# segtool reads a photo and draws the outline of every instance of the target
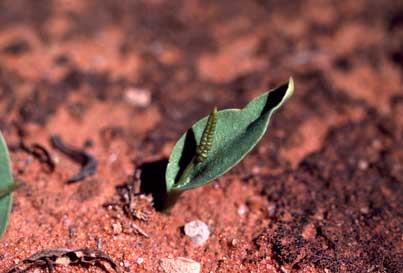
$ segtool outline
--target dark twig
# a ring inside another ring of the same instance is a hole
[[[43,146],[39,144],[35,143],[31,145],[28,145],[21,141],[19,147],[24,151],[29,154],[30,154],[37,159],[42,163],[46,165],[49,171],[49,172],[53,172],[55,169],[55,163],[53,159],[47,149]]]
[[[82,167],[78,173],[67,180],[67,183],[73,183],[82,180],[91,175],[95,174],[97,166],[97,162],[95,158],[87,152],[71,147],[64,143],[60,137],[56,135],[50,137],[50,141],[52,146],[71,158],[73,160],[79,163]]]

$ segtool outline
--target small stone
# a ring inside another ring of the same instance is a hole
[[[275,215],[276,209],[276,205],[274,203],[270,203],[267,207],[268,213],[269,218],[273,218]]]
[[[96,245],[98,250],[101,250],[102,248],[102,238],[96,238]]]
[[[290,270],[284,266],[281,266],[280,268],[281,272],[286,273],[290,273]]]
[[[140,265],[144,262],[144,258],[140,257],[138,259],[137,257],[136,263]]]
[[[122,225],[119,223],[116,223],[112,224],[113,233],[116,234],[120,234],[122,231]]]
[[[362,207],[361,209],[360,207],[360,212],[364,214],[368,214],[369,212],[369,208],[367,207]]]
[[[184,228],[184,232],[187,236],[191,237],[192,241],[195,246],[200,246],[204,244],[207,240],[209,238],[210,232],[208,226],[203,222],[199,220],[195,220],[185,224]]]
[[[163,272],[168,273],[200,273],[201,268],[200,263],[190,259],[182,257],[177,257],[179,258],[164,258],[160,259],[160,264],[163,270]]]
[[[257,166],[256,166],[254,167],[253,167],[251,172],[252,172],[253,175],[259,175],[261,172],[261,168]]]
[[[69,238],[72,239],[76,237],[77,233],[76,228],[73,226],[69,226],[68,228]]]
[[[359,169],[364,171],[367,170],[369,165],[367,161],[363,160],[360,160],[358,163],[358,165]]]
[[[304,239],[306,240],[310,240],[315,238],[316,234],[316,230],[315,226],[311,223],[306,225],[305,226],[303,229],[301,234]]]
[[[73,225],[73,221],[69,218],[68,217],[67,215],[63,215],[63,225],[66,229],[67,228]]]
[[[148,106],[151,102],[151,94],[149,90],[138,88],[133,88],[133,87],[126,90],[124,96],[126,102],[133,106],[144,107]]]
[[[219,183],[213,182],[213,188],[216,190],[221,189],[221,185]]]
[[[109,155],[107,159],[107,163],[109,164],[113,164],[118,158],[118,155],[115,153],[113,153]]]
[[[245,205],[243,204],[239,206],[237,211],[239,216],[241,216],[245,214],[248,210],[248,207]]]
[[[123,263],[123,267],[126,269],[130,269],[130,262],[126,260],[124,260]]]

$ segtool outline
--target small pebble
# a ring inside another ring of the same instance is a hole
[[[96,241],[97,249],[100,250],[102,249],[102,238],[97,238]]]
[[[304,240],[313,240],[316,236],[316,228],[314,224],[310,223],[306,225],[305,226],[302,231],[301,235]]]
[[[144,258],[140,257],[138,259],[137,257],[136,263],[140,265],[144,262]]]
[[[358,165],[359,169],[364,171],[367,170],[369,165],[367,161],[363,160],[360,160],[358,163]]]
[[[107,163],[110,164],[114,163],[118,158],[117,154],[116,153],[112,153],[112,155],[111,153],[107,159]]]
[[[261,168],[256,166],[252,168],[252,174],[255,175],[259,175],[261,172]]]
[[[241,216],[245,214],[248,210],[248,207],[245,205],[243,204],[239,206],[237,211],[239,216]]]
[[[161,267],[165,273],[200,273],[201,268],[200,263],[190,259],[182,257],[177,257],[179,258],[164,258],[160,259],[160,263]]]
[[[124,96],[126,102],[133,106],[144,107],[148,106],[151,102],[151,94],[149,90],[138,88],[133,88],[133,87],[126,90]]]
[[[116,234],[120,234],[122,231],[122,225],[119,223],[116,223],[112,224],[113,233]]]
[[[76,229],[74,226],[69,226],[68,228],[69,238],[71,239],[75,238],[77,234]]]
[[[123,267],[127,268],[125,269],[130,269],[130,262],[126,260],[124,260],[123,263]]]
[[[268,213],[269,218],[271,218],[275,216],[276,209],[276,205],[274,203],[270,203],[267,207]]]
[[[364,214],[368,214],[369,212],[369,208],[367,207],[362,207],[361,209],[360,207],[360,212]]]
[[[191,237],[192,241],[195,246],[200,246],[204,244],[207,240],[209,238],[210,232],[208,226],[203,222],[199,220],[195,220],[185,224],[184,228],[184,232],[187,236]]]
[[[290,270],[285,267],[286,266],[281,266],[280,268],[281,272],[286,273],[290,273]]]

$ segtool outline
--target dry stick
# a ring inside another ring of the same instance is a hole
[[[95,250],[86,248],[76,249],[68,249],[58,248],[56,249],[49,249],[38,252],[27,258],[23,260],[4,273],[20,273],[25,272],[32,268],[36,266],[42,267],[46,266],[50,273],[54,272],[53,271],[54,265],[80,265],[78,264],[87,265],[99,265],[101,261],[107,262],[117,273],[121,273],[120,269],[114,260],[110,257],[100,250]],[[24,266],[26,268],[19,269]]]

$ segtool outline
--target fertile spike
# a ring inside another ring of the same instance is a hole
[[[216,127],[217,119],[217,107],[214,107],[213,111],[209,115],[207,123],[202,135],[200,142],[196,150],[196,154],[195,161],[196,164],[201,162],[208,158],[208,154],[212,146],[213,141]]]

